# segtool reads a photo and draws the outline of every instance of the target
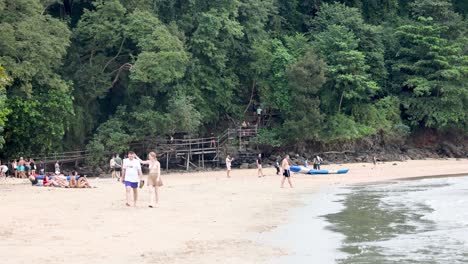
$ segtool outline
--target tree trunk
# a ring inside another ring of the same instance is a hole
[[[344,90],[341,95],[339,104],[338,109],[338,113],[342,112],[341,111],[341,107],[344,95]]]

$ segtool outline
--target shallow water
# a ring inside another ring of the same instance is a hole
[[[456,177],[452,178],[436,178],[411,181],[401,181],[339,188],[324,190],[305,199],[307,206],[293,211],[290,223],[262,236],[261,240],[273,245],[288,248],[291,254],[271,261],[274,263],[326,263],[349,264],[353,263],[386,264],[434,264],[445,263],[449,264],[468,263],[468,177]]]

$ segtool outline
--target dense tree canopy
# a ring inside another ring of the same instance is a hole
[[[258,140],[263,143],[275,145],[350,141],[378,133],[395,134],[399,131],[425,128],[443,131],[455,128],[468,133],[468,36],[467,3],[459,0],[312,0],[74,0],[0,0],[0,143],[5,157],[58,150],[89,148],[97,160],[105,152],[124,150],[133,142],[176,134],[200,135],[222,130],[252,117],[255,108],[261,108],[269,124],[264,124]]]

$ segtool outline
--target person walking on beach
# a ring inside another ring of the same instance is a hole
[[[136,206],[138,195],[138,184],[140,180],[141,182],[142,172],[140,162],[139,160],[135,159],[135,153],[132,151],[128,151],[128,158],[123,160],[122,173],[122,180],[125,185],[126,189],[126,206],[130,206],[130,199],[132,189],[133,191],[133,206],[137,207]]]
[[[122,159],[120,158],[118,153],[115,154],[115,160],[114,158],[115,164],[115,168],[114,166],[115,174],[116,176],[118,181],[120,181],[121,177],[122,163]]]
[[[259,178],[265,176],[263,172],[262,163],[262,157],[261,153],[259,153],[257,158],[256,161],[257,166],[258,170],[257,174]]]
[[[284,183],[287,178],[289,184],[292,189],[293,187],[290,177],[290,170],[289,159],[289,155],[286,155],[283,160],[282,163],[281,167],[283,172],[283,178],[281,182],[281,188],[284,188]]]
[[[276,175],[279,175],[280,171],[280,166],[279,161],[280,157],[278,156],[276,159],[274,167],[276,168]]]
[[[227,178],[230,178],[230,175],[232,162],[234,159],[235,158],[231,158],[229,154],[228,154],[226,158],[226,164],[227,174]]]
[[[112,155],[109,161],[109,165],[111,172],[111,177],[113,180],[116,176],[115,167],[115,155]]]
[[[151,208],[156,207],[159,201],[158,187],[162,186],[163,184],[161,178],[160,163],[157,159],[157,156],[155,152],[150,152],[149,155],[149,159],[145,161],[142,160],[137,157],[139,160],[141,164],[148,164],[149,166],[149,174],[147,180],[147,185],[149,188],[149,205],[147,205]]]

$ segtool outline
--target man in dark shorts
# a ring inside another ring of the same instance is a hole
[[[115,162],[114,169],[116,177],[119,182],[121,177],[122,163],[122,159],[120,158],[118,153],[116,153],[115,155],[114,162]]]
[[[281,166],[283,173],[283,178],[281,182],[281,188],[284,188],[284,183],[287,178],[289,184],[291,188],[293,188],[292,181],[291,183],[290,170],[289,159],[289,155],[286,155],[283,160],[282,162],[282,166]]]

